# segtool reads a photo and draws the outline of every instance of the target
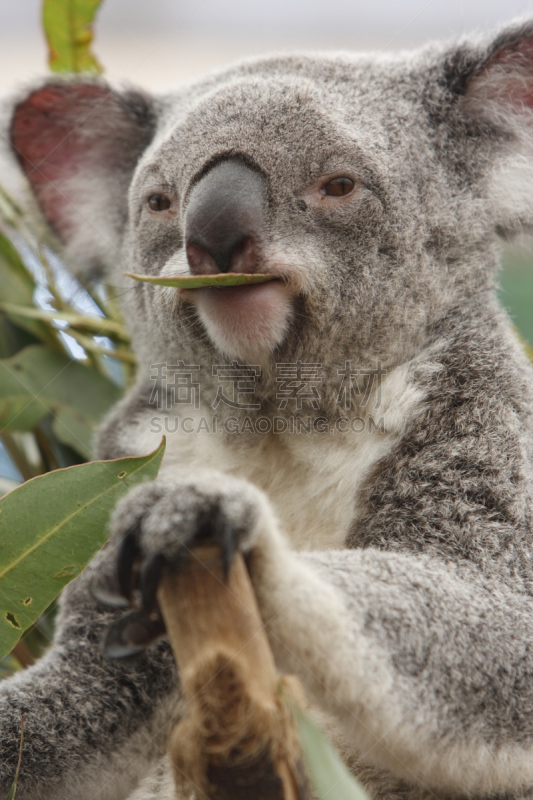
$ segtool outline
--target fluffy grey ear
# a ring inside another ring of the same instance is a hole
[[[40,86],[15,106],[11,122],[10,134],[12,147],[29,181],[44,216],[82,268],[95,272],[116,263],[118,246],[127,215],[127,190],[138,159],[153,137],[156,117],[152,100],[138,92],[117,93],[100,81],[66,81],[56,80]]]
[[[468,153],[457,151],[457,168],[471,174],[474,180],[483,179],[483,193],[490,201],[489,206],[496,228],[506,236],[533,228],[533,21],[507,28],[492,40],[458,47],[445,61],[445,84],[448,89],[448,119],[456,127],[452,134],[452,140],[467,133]]]

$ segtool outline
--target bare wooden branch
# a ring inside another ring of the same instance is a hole
[[[210,547],[195,550],[187,569],[165,577],[160,586],[158,599],[179,669],[184,694],[188,704],[186,717],[177,725],[170,738],[169,751],[178,788],[213,800],[307,800],[309,796],[298,739],[291,713],[284,700],[287,694],[302,696],[294,678],[280,678],[276,669],[254,593],[243,558],[239,553],[232,564],[228,581],[224,579],[219,548]]]

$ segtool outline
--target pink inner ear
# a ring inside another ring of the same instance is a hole
[[[11,128],[11,141],[24,171],[31,183],[46,217],[63,239],[67,240],[72,216],[69,210],[71,200],[68,189],[61,190],[65,180],[74,176],[91,161],[102,160],[105,156],[105,146],[102,135],[102,124],[116,100],[106,88],[92,84],[49,84],[34,92],[15,108]]]
[[[492,99],[509,106],[519,111],[524,108],[533,109],[533,37],[525,37],[514,44],[503,47],[497,51],[480,73],[471,83],[466,96]]]

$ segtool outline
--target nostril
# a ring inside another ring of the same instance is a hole
[[[243,237],[233,246],[229,252],[218,252],[213,255],[197,243],[189,243],[186,247],[186,255],[191,273],[197,275],[204,275],[230,272],[251,273],[256,272],[259,258],[257,243],[253,237],[248,235]]]
[[[232,251],[230,268],[231,272],[250,273],[257,271],[258,257],[258,248],[255,239],[251,236],[244,236],[237,244]]]
[[[199,275],[217,274],[219,270],[214,260],[206,250],[195,244],[188,244],[186,248],[186,254],[190,270],[192,274]]]
[[[197,274],[204,272],[208,274],[234,272],[256,272],[259,259],[259,243],[263,234],[266,218],[266,183],[262,174],[238,160],[230,159],[214,166],[193,186],[185,214],[185,236],[187,244],[186,252],[191,271]]]

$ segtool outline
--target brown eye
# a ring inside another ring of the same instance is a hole
[[[352,179],[345,177],[338,177],[330,180],[322,187],[322,193],[331,197],[342,197],[351,193],[355,185]]]
[[[171,207],[171,199],[167,195],[163,194],[152,194],[148,199],[148,206],[150,210],[155,212],[159,212],[167,210]]]

